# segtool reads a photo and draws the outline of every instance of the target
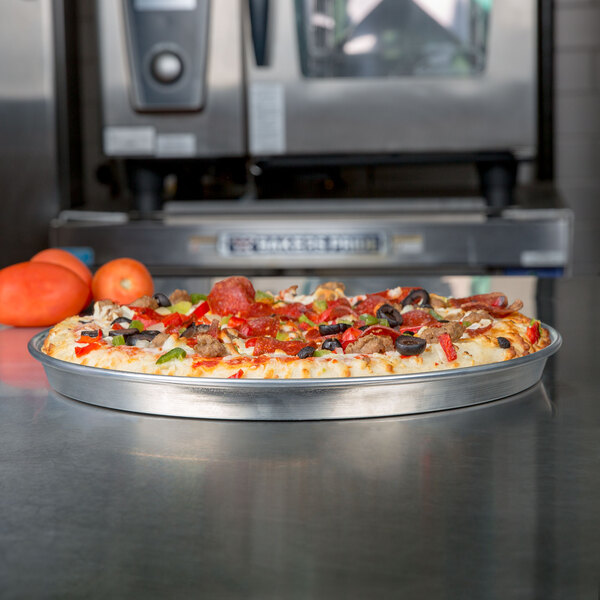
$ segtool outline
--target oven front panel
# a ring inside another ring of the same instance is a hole
[[[248,78],[249,152],[257,156],[356,153],[510,151],[522,158],[535,155],[536,117],[536,1],[532,0],[374,0],[335,2],[331,0],[281,0],[269,3],[263,64],[257,65],[256,38],[248,25],[244,30]]]
[[[181,158],[243,156],[246,152],[243,77],[241,0],[220,0],[214,3],[207,0],[97,0],[98,30],[100,53],[104,153],[109,156],[130,157]]]

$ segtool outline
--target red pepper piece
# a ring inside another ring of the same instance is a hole
[[[80,357],[87,354],[92,351],[97,349],[100,348],[100,344],[97,342],[91,342],[93,343],[89,343],[85,346],[81,347],[75,347],[75,356]]]
[[[341,341],[342,347],[344,351],[349,344],[355,341],[360,337],[363,332],[359,329],[354,327],[350,327],[345,330],[342,336]]]
[[[536,320],[531,322],[530,326],[526,329],[526,334],[531,344],[535,344],[540,338],[540,322]]]
[[[229,378],[238,379],[243,377],[244,373],[245,372],[241,369],[235,373],[228,377]]]
[[[443,333],[439,335],[438,340],[447,358],[448,362],[451,362],[457,359],[457,354],[450,337],[448,333]]]
[[[179,313],[172,313],[163,319],[162,322],[166,329],[179,328],[183,323],[183,316]]]
[[[203,317],[210,309],[209,305],[207,301],[203,301],[205,302],[200,303],[197,308],[193,311],[191,316],[195,318],[195,319],[199,319]]]
[[[81,335],[80,337],[77,341],[81,343],[88,343],[97,342],[101,340],[102,338],[102,333],[99,329],[96,335],[97,336]]]
[[[231,316],[227,322],[227,327],[238,330],[243,326],[247,324],[247,320],[239,317],[233,316]]]

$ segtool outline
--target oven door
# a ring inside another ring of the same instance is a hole
[[[279,155],[509,151],[522,158],[535,155],[536,117],[536,0],[276,0],[250,0],[245,36],[248,83],[250,153],[256,157]]]

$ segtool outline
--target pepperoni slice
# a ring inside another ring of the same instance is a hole
[[[388,298],[381,294],[369,294],[366,299],[358,303],[354,308],[355,312],[359,314],[367,314],[375,316],[378,307],[384,304],[388,303]]]
[[[308,343],[300,341],[280,341],[274,338],[268,337],[260,337],[248,339],[245,346],[254,347],[253,356],[258,356],[262,354],[271,353],[280,350],[289,355],[295,355]]]
[[[302,314],[306,314],[309,310],[307,306],[301,303],[297,302],[293,302],[284,306],[274,307],[272,308],[272,312],[278,315],[297,320]]]
[[[462,298],[449,298],[449,302],[452,307],[464,307],[465,305],[474,303],[483,305],[485,307],[499,307],[503,308],[507,306],[508,302],[506,297],[503,293],[495,292],[494,293],[480,294]]]
[[[465,332],[469,337],[473,338],[488,331],[492,328],[492,323],[491,323],[484,327],[473,329],[466,329]]]
[[[389,327],[377,325],[375,325],[366,328],[361,334],[360,337],[364,337],[369,334],[389,336],[394,340],[402,334],[400,332]]]
[[[271,317],[258,317],[254,318],[251,318],[244,322],[239,327],[235,327],[243,337],[276,336],[279,328],[279,323],[278,319]]]
[[[356,314],[351,308],[343,305],[337,305],[329,308],[322,313],[316,318],[318,323],[323,323],[347,316]]]
[[[136,307],[134,311],[134,318],[139,321],[147,328],[157,323],[162,322],[163,318],[160,314],[156,313],[153,309],[140,307]]]
[[[472,302],[463,304],[460,308],[466,312],[472,310],[484,310],[492,316],[496,318],[502,318],[519,311],[523,307],[523,302],[520,300],[516,300],[509,306],[504,308],[499,306],[489,305],[479,302]]]
[[[402,327],[411,327],[429,325],[437,325],[438,321],[425,310],[414,309],[416,310],[409,311],[402,313]]]
[[[273,309],[271,304],[263,302],[254,302],[248,309],[244,316],[257,317],[268,316],[273,314]]]
[[[257,310],[255,299],[255,291],[253,285],[246,277],[238,276],[234,276],[215,283],[208,296],[208,302],[212,312],[221,315],[226,315],[237,314],[241,316],[248,316]],[[257,316],[255,312],[253,316]]]

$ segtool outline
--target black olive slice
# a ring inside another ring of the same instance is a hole
[[[109,336],[114,337],[120,335],[124,337],[126,337],[140,332],[137,328],[127,328],[129,329],[113,330],[109,331]]]
[[[314,354],[315,350],[315,347],[311,346],[305,346],[297,353],[297,357],[300,358],[306,358],[310,357]]]
[[[384,304],[379,307],[376,313],[377,318],[382,319],[386,319],[392,328],[401,325],[403,320],[400,312],[390,304]]]
[[[99,332],[99,330],[88,330],[84,331],[81,331],[80,334],[81,336],[96,337],[98,336]]]
[[[111,326],[112,325],[119,323],[131,323],[132,320],[126,317],[122,316],[116,318],[111,322]]]
[[[131,335],[127,336],[126,341],[127,346],[135,346],[137,341],[152,341],[160,332],[157,330],[144,330],[146,331],[136,333]]]
[[[172,303],[166,295],[162,293],[155,293],[152,297],[153,299],[157,301],[160,307],[166,307],[171,306]]]
[[[409,293],[401,302],[403,307],[408,305],[419,304],[423,307],[431,307],[430,301],[430,297],[427,291],[423,289],[416,289]]]
[[[421,354],[425,350],[426,344],[426,340],[415,336],[406,335],[402,335],[395,339],[395,345],[396,349],[401,355],[412,356]]]
[[[497,341],[499,346],[504,349],[510,348],[511,344],[509,340],[507,338],[501,337],[497,337]]]
[[[344,331],[350,327],[350,325],[346,323],[338,323],[336,324],[328,324],[330,325],[325,324],[319,325],[319,333],[322,335],[330,335],[340,333]]]
[[[341,342],[336,338],[329,338],[325,340],[324,340],[321,347],[325,350],[334,351],[337,349],[335,348],[341,348],[342,346]]]
[[[362,326],[358,328],[359,330],[364,331],[370,327],[372,326],[369,325],[366,325]]]
[[[204,333],[210,329],[210,326],[205,324],[200,324],[198,325],[190,325],[181,335],[181,337],[189,338],[194,336],[200,333]]]

